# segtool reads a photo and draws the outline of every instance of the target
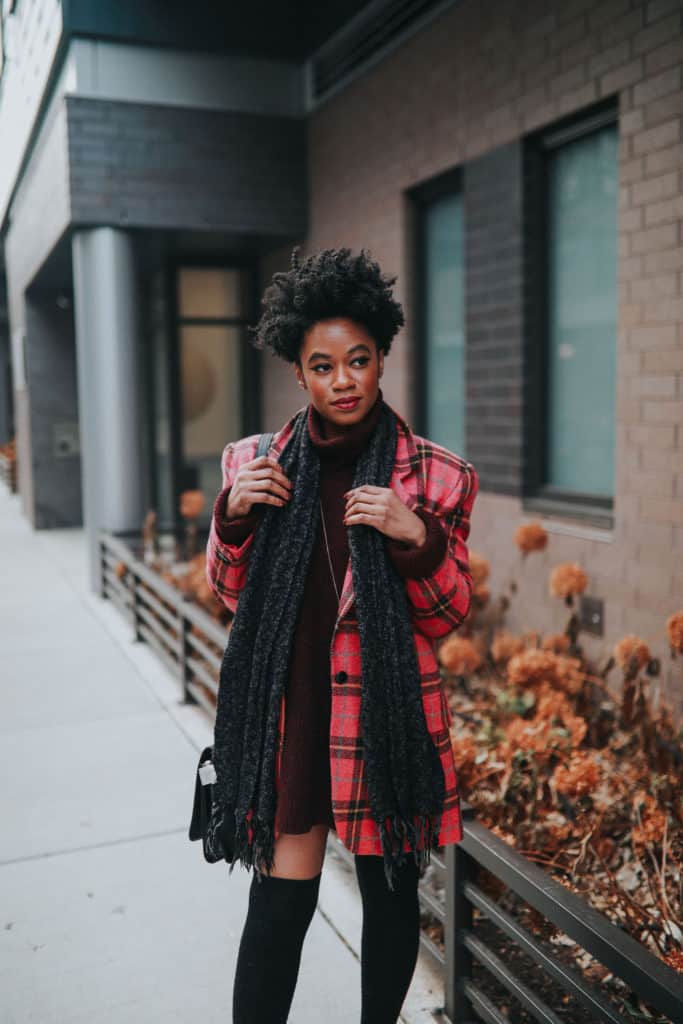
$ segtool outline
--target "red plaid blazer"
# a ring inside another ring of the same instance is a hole
[[[436,653],[436,642],[460,626],[469,610],[472,584],[467,546],[473,504],[478,491],[478,475],[472,463],[436,443],[415,434],[395,410],[398,432],[396,456],[390,486],[411,510],[421,507],[442,518],[448,539],[446,556],[430,577],[404,580],[412,614],[414,638],[421,678],[423,705],[427,727],[440,755],[445,777],[445,798],[438,845],[460,842],[463,836],[460,799],[450,735],[451,714],[441,680]],[[355,609],[350,559],[347,565],[331,647],[330,672],[331,696],[330,757],[332,806],[337,832],[344,845],[354,853],[382,855],[379,832],[371,816],[363,759],[360,715],[361,657],[360,637]],[[207,546],[206,578],[214,594],[234,612],[245,581],[253,532],[239,547],[222,542],[212,521]],[[228,444],[222,455],[223,488],[231,486],[239,466],[256,457],[258,433]],[[291,418],[274,437],[269,454],[277,459],[290,437],[295,417]],[[285,700],[282,696],[276,764],[276,785],[278,789],[284,736]]]

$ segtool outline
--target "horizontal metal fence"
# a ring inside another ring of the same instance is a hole
[[[119,537],[103,532],[100,536],[100,558],[102,591],[130,622],[133,639],[147,641],[181,684],[184,700],[201,704],[210,716],[214,716],[220,666],[227,639],[226,629],[188,598],[135,556],[126,542]]]
[[[472,972],[475,963],[523,1007],[529,1018],[545,1024],[574,1024],[574,1018],[558,1013],[559,1001],[566,995],[582,1010],[582,1019],[593,1024],[633,1024],[634,1016],[621,1014],[596,986],[585,981],[578,970],[561,964],[551,947],[536,938],[478,884],[480,872],[487,871],[615,975],[647,1004],[671,1024],[683,1024],[683,977],[588,904],[475,820],[471,806],[463,801],[464,841],[432,853],[433,871],[421,881],[418,889],[421,908],[443,926],[443,949],[422,930],[420,943],[444,972],[444,1004],[441,1019],[452,1024],[504,1024],[510,1020],[487,995],[485,980],[475,983]],[[102,592],[130,622],[133,638],[150,644],[181,684],[184,700],[201,704],[213,720],[219,671],[227,636],[226,629],[136,557],[123,538],[103,531],[100,536]],[[478,924],[485,917],[556,986],[558,1004],[553,1008],[508,966],[482,937]],[[354,855],[336,839],[334,848],[352,867]]]

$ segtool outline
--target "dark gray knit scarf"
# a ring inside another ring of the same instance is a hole
[[[214,737],[214,763],[217,771],[211,829],[215,841],[226,815],[234,814],[235,844],[230,873],[237,862],[269,872],[274,863],[275,761],[281,695],[286,684],[291,645],[318,522],[319,456],[308,432],[306,408],[296,415],[292,434],[278,461],[293,484],[293,495],[283,507],[266,504],[252,543],[245,586],[241,592],[221,666]],[[387,885],[393,890],[394,864],[404,864],[403,842],[406,835],[421,877],[430,859],[430,848],[436,847],[446,789],[440,757],[428,731],[421,698],[421,683],[405,584],[389,557],[384,534],[369,525],[357,524],[347,528],[361,647],[361,720],[364,761],[372,816],[379,828]],[[368,483],[388,487],[395,460],[397,425],[394,412],[382,399],[382,411],[374,431],[356,462],[354,487]],[[245,820],[250,806],[254,817]]]

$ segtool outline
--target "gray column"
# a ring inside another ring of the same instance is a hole
[[[99,593],[98,532],[102,528],[114,531],[142,528],[144,509],[141,383],[138,367],[139,311],[134,244],[131,233],[111,227],[75,230],[72,241],[80,432],[82,460],[84,521],[89,545],[90,576],[92,589]]]

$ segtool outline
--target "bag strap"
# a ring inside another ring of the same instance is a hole
[[[267,433],[262,433],[260,437],[257,449],[256,458],[267,454],[274,436],[274,432],[269,432]]]

